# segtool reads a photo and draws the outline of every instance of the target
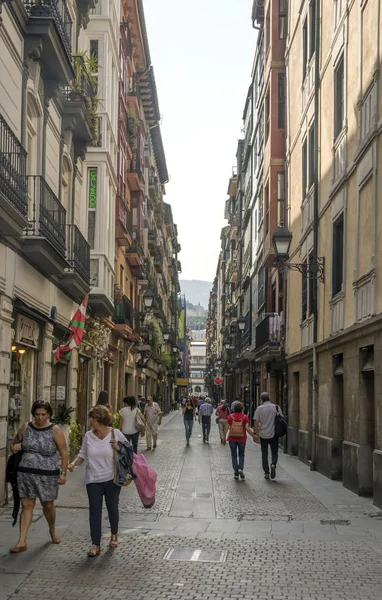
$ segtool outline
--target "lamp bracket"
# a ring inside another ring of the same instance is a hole
[[[275,265],[279,271],[285,273],[290,270],[293,271],[297,271],[304,275],[309,279],[318,279],[324,284],[325,266],[325,257],[317,257],[317,261],[307,261],[303,263],[292,263],[281,260],[276,260]]]

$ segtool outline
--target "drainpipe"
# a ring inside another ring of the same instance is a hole
[[[314,178],[313,235],[313,261],[317,264],[318,252],[318,175],[319,159],[318,152],[319,146],[318,142],[319,124],[319,99],[320,77],[320,0],[316,4],[315,52],[315,77],[314,108],[315,112],[314,121],[315,140],[314,149],[314,164],[315,174]],[[314,315],[313,332],[313,366],[312,389],[312,437],[311,460],[310,470],[316,470],[316,445],[317,423],[317,356],[316,352],[318,321],[318,278],[311,279],[313,287],[313,311]]]

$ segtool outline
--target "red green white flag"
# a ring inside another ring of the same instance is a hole
[[[70,332],[69,338],[65,343],[58,346],[54,352],[54,364],[57,364],[61,358],[69,359],[71,354],[72,350],[79,347],[83,338],[85,323],[88,300],[88,295],[86,295],[80,306],[79,306],[70,323],[68,328]]]

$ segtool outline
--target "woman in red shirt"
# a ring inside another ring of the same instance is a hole
[[[228,417],[227,422],[229,426],[227,441],[229,442],[232,458],[232,463],[234,471],[234,479],[239,480],[239,475],[242,480],[246,479],[243,472],[247,432],[254,438],[254,433],[249,425],[249,418],[243,412],[243,405],[239,402],[235,402],[233,409],[233,413]]]

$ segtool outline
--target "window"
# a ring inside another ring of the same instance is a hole
[[[305,138],[305,140],[302,147],[302,194],[303,198],[305,198],[307,191],[307,141]]]
[[[285,174],[283,171],[277,173],[277,198],[278,202],[277,209],[277,223],[279,224],[284,221],[284,213],[285,191]]]
[[[270,95],[269,88],[265,99],[265,142],[267,142],[269,136],[270,128]]]
[[[335,29],[336,29],[340,22],[344,7],[345,7],[346,0],[335,0],[335,21],[334,25]]]
[[[309,151],[308,149],[309,155],[309,188],[314,184],[315,176],[315,133],[314,126],[312,126],[309,131]]]
[[[308,297],[309,304],[308,311],[309,315],[313,314],[314,304],[314,298],[316,281],[314,277],[313,278],[312,276],[308,278],[308,283],[309,299]],[[309,255],[308,259],[310,264],[312,264],[314,260],[313,252],[312,251]]]
[[[265,218],[265,235],[267,235],[269,231],[269,185],[267,184],[265,188],[264,195]]]
[[[266,21],[265,40],[267,51],[270,45],[270,9],[269,7],[267,13],[266,17]]]
[[[303,53],[302,51],[303,59],[303,81],[305,80],[306,72],[307,72],[308,50],[308,35],[307,24],[307,20],[305,20],[303,26],[302,34],[303,48]]]
[[[98,172],[97,168],[89,168],[88,171],[88,241],[91,249],[95,249],[95,234],[96,218],[97,196],[97,184]]]
[[[302,321],[305,321],[307,317],[308,303],[307,291],[308,289],[308,280],[307,273],[304,269],[302,276]],[[306,261],[303,262],[306,263]]]
[[[333,296],[342,291],[343,279],[343,273],[344,231],[344,224],[343,213],[333,225],[333,237],[332,260],[333,269],[332,272],[332,296]]]
[[[342,56],[335,70],[334,77],[334,83],[335,87],[334,94],[334,100],[335,104],[334,109],[334,138],[336,139],[341,132],[343,128],[344,116],[344,57]]]
[[[316,7],[315,0],[311,0],[309,10],[309,59],[311,59],[315,51],[316,41],[315,36],[316,38]]]
[[[265,302],[265,269],[261,269],[258,274],[258,310],[261,310]]]
[[[281,130],[285,128],[285,95],[286,97],[285,90],[285,73],[279,73],[278,76],[278,126]]]
[[[285,39],[287,35],[287,0],[279,0],[279,38],[281,39]]]

